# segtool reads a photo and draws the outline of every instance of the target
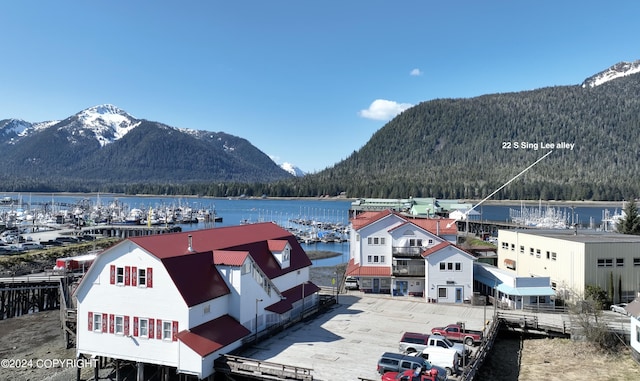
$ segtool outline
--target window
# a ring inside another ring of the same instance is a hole
[[[515,244],[511,244],[511,251],[515,251]]]
[[[440,262],[439,265],[440,265],[440,269],[441,271],[445,271],[446,269],[446,264],[444,262]]]
[[[98,313],[94,313],[93,318],[93,330],[96,332],[101,332],[102,330],[102,314]]]
[[[370,255],[367,256],[367,261],[368,263],[372,263],[373,257]]]
[[[146,269],[138,269],[138,285],[141,286],[146,286]]]
[[[503,249],[508,249],[509,245],[510,244],[506,242],[502,242],[501,245]]]
[[[530,255],[534,255],[534,249],[532,248],[530,248]]]
[[[640,266],[640,258],[633,258],[633,266]]]
[[[124,334],[124,331],[123,316],[116,316],[115,319],[115,334]]]
[[[447,296],[447,288],[441,287],[442,288],[438,288],[438,297],[441,298],[446,298]]]
[[[542,250],[538,249],[536,251],[536,257],[539,258],[541,257],[541,251]]]
[[[448,262],[447,265],[447,270],[452,271],[453,269],[453,264],[452,262]]]
[[[142,318],[139,321],[139,335],[142,337],[147,337],[149,336],[148,327],[148,319]]]
[[[624,265],[624,258],[616,258],[616,267],[623,267]]]
[[[367,240],[368,244],[371,245],[384,245],[385,243],[385,238],[383,237],[368,237]]]
[[[433,239],[428,239],[428,245],[432,245],[433,243]]]
[[[546,259],[550,259],[550,252],[548,251],[546,251]]]
[[[379,256],[375,255],[376,256],[373,256],[374,263],[378,263],[379,261]]]
[[[552,252],[551,255],[551,260],[555,261],[557,256],[556,252]]]
[[[381,263],[385,263],[385,256],[380,256],[380,261]]]
[[[524,246],[520,246],[520,253],[523,254],[524,254],[525,251]]]
[[[119,284],[123,284],[124,282],[124,268],[122,267],[117,267],[116,270],[116,283]]]
[[[171,340],[172,340],[172,322],[170,321],[163,321],[162,324],[162,339]]]
[[[462,270],[461,266],[462,267],[460,262],[456,262],[455,265],[455,271],[462,271]]]
[[[613,259],[598,259],[597,262],[597,266],[600,267],[613,267]]]
[[[422,245],[422,239],[410,239],[409,241],[409,245],[412,247],[421,247]]]

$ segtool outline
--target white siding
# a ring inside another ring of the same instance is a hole
[[[460,250],[452,246],[448,246],[426,257],[426,288],[427,297],[438,302],[451,303],[460,303],[467,299],[471,298],[473,294],[473,260],[471,256]],[[440,295],[438,291],[442,289],[446,290],[446,295]],[[440,263],[445,263],[445,271],[440,269]],[[461,265],[458,271],[455,264]],[[451,270],[449,270],[449,264],[451,264]]]
[[[157,319],[165,321],[178,321],[178,331],[187,328],[188,311],[185,303],[159,260],[133,245],[125,243],[98,256],[82,283],[76,295],[78,299],[78,320],[77,353],[140,361],[150,363],[177,366],[178,341],[174,341],[134,336],[134,317],[150,319],[154,319],[154,338],[157,333]],[[152,268],[152,288],[110,284],[110,265],[121,267],[128,266],[140,268]],[[97,332],[89,331],[89,312],[96,314],[106,314],[109,321],[111,316],[129,316],[129,336],[113,333],[107,327],[107,332]]]

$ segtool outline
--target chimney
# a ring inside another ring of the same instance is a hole
[[[194,250],[192,246],[192,236],[190,233],[188,236],[188,249],[186,249],[190,252],[194,252]]]
[[[441,221],[437,220],[436,231],[436,235],[439,236],[440,234],[440,222]]]

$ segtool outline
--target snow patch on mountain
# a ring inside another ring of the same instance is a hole
[[[281,168],[295,176],[298,177],[304,176],[306,173],[299,168],[290,163],[285,162],[280,165]]]
[[[139,125],[141,122],[129,114],[113,105],[107,104],[95,106],[86,109],[75,115],[80,123],[82,129],[87,129],[91,131],[102,147],[123,137],[130,131]]]
[[[623,77],[640,72],[640,60],[637,60],[633,62],[621,62],[616,64],[605,70],[586,79],[582,84],[582,88],[592,88],[600,85],[615,79]]]

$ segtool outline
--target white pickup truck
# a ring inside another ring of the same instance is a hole
[[[424,359],[434,366],[444,368],[446,371],[448,377],[456,375],[459,371],[460,358],[457,352],[451,349],[439,347],[427,347],[420,352],[415,352],[411,354]]]
[[[460,359],[466,358],[469,353],[463,344],[459,343],[454,343],[440,335],[433,335],[410,332],[405,332],[400,341],[399,346],[400,352],[407,353],[420,352],[430,347],[436,347],[454,351],[457,352]]]

